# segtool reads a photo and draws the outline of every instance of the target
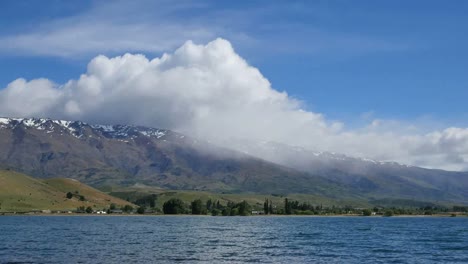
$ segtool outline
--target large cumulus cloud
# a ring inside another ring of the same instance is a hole
[[[314,150],[331,151],[383,160],[392,160],[410,164],[449,169],[466,169],[465,161],[468,157],[468,128],[451,128],[427,133],[403,132],[385,127],[382,121],[374,120],[366,127],[349,130],[342,123],[328,121],[323,115],[303,110],[300,102],[273,88],[267,79],[256,68],[251,66],[234,51],[230,43],[223,39],[217,39],[205,45],[197,45],[189,41],[173,53],[150,60],[144,56],[128,54],[112,58],[98,56],[91,61],[85,74],[62,85],[58,85],[46,79],[27,80],[21,79],[15,80],[0,92],[0,115],[20,117],[46,117],[82,120],[93,123],[119,123],[145,125],[171,129],[224,144],[246,138],[257,141],[272,141],[301,146]]]

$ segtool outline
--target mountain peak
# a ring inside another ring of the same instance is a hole
[[[8,128],[13,129],[19,126],[22,126],[27,129],[43,130],[47,133],[51,133],[58,132],[62,134],[65,133],[69,134],[77,138],[80,138],[84,136],[86,129],[90,129],[94,132],[102,135],[107,138],[113,138],[120,139],[131,138],[133,139],[139,136],[153,137],[160,139],[168,134],[168,130],[140,126],[120,125],[108,125],[98,124],[92,125],[79,121],[60,120],[47,118],[0,118],[0,129]]]

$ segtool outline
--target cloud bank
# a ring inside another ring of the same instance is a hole
[[[421,133],[398,129],[393,125],[381,120],[372,120],[367,126],[357,129],[347,129],[343,123],[330,121],[322,114],[303,110],[301,103],[282,92],[275,90],[265,77],[236,53],[230,43],[223,39],[217,39],[205,45],[197,45],[189,41],[174,52],[151,60],[142,55],[127,54],[112,58],[97,56],[89,63],[87,71],[78,78],[59,85],[47,79],[24,80],[19,78],[0,91],[0,116],[23,117],[47,117],[107,124],[136,124],[170,129],[223,144],[246,138],[257,141],[273,141],[320,151],[331,151],[350,155],[428,167],[461,170],[468,169],[466,162],[468,158],[468,129],[453,127],[427,133]]]

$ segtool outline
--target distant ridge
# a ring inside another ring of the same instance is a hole
[[[468,173],[426,169],[389,162],[382,162],[345,156],[340,154],[323,152],[320,153],[272,142],[266,143],[249,144],[263,159],[249,155],[249,148],[242,152],[211,144],[205,139],[192,137],[164,129],[125,125],[92,125],[78,121],[69,121],[38,118],[0,118],[0,167],[6,167],[41,178],[69,177],[99,188],[112,188],[112,186],[130,186],[140,184],[168,189],[201,190],[214,192],[282,194],[295,193],[313,194],[339,200],[366,200],[401,199],[439,202],[468,203]]]

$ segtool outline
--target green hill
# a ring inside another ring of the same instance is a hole
[[[13,171],[0,170],[0,212],[22,212],[38,210],[73,210],[81,206],[90,206],[96,209],[108,208],[111,203],[121,206],[129,203],[118,198],[113,197],[72,179],[59,178],[43,180],[33,178]],[[68,191],[74,194],[71,199],[66,198]]]

